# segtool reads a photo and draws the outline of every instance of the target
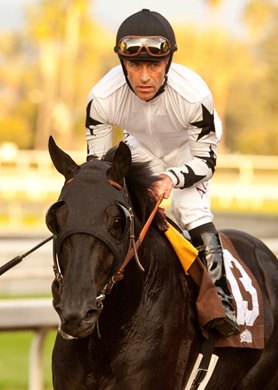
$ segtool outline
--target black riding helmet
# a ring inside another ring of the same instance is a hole
[[[151,11],[148,9],[142,9],[142,10],[130,16],[122,22],[118,30],[116,38],[116,43],[114,50],[118,55],[122,65],[125,76],[127,76],[126,70],[123,63],[124,58],[130,61],[145,61],[156,62],[169,57],[169,62],[166,71],[167,74],[171,63],[173,52],[177,50],[175,35],[172,27],[165,17],[155,11]],[[133,56],[123,54],[120,48],[121,41],[126,37],[159,37],[167,39],[168,45],[165,55],[153,56],[143,47],[138,53],[138,55],[131,55]]]

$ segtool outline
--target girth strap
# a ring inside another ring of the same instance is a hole
[[[203,339],[199,353],[192,371],[188,381],[186,385],[185,390],[192,390],[205,389],[206,385],[210,379],[214,371],[216,364],[218,360],[218,356],[213,353],[215,342],[216,341],[214,332],[209,332],[207,339]]]

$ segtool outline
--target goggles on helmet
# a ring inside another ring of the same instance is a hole
[[[170,51],[171,46],[169,41],[165,38],[160,36],[127,36],[122,38],[119,42],[118,46],[115,51],[118,54],[124,57],[131,57],[129,58],[140,56],[142,50],[146,51],[149,56],[154,57],[165,57],[169,55],[171,50]]]

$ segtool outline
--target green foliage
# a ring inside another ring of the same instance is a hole
[[[24,332],[1,332],[0,335],[0,388],[3,390],[26,390],[28,387],[28,369],[29,349],[32,341],[33,333],[28,331]],[[51,389],[51,355],[54,343],[55,333],[54,331],[49,333],[46,340],[43,357],[44,371],[44,382],[47,389]]]
[[[49,134],[54,134],[58,143],[62,143],[65,148],[85,148],[85,113],[87,96],[91,88],[110,68],[118,63],[117,57],[113,52],[114,34],[98,24],[91,16],[90,11],[91,2],[87,0],[58,0],[54,2],[50,0],[41,0],[28,8],[25,28],[19,32],[12,32],[0,34],[0,129],[0,142],[7,141],[16,142],[20,148],[46,148]],[[225,151],[232,152],[268,154],[276,155],[278,151],[278,111],[277,107],[278,73],[278,5],[276,0],[248,0],[244,15],[250,34],[240,40],[213,26],[202,28],[196,27],[175,26],[179,50],[175,55],[174,61],[189,66],[203,77],[211,88],[217,110],[223,122],[224,134],[222,142]],[[207,1],[207,11],[213,20],[219,1]]]
[[[179,51],[176,56],[176,62],[180,62],[192,68],[204,78],[212,90],[216,108],[222,120],[223,126],[223,136],[222,143],[225,152],[236,152],[244,154],[277,155],[278,151],[278,111],[277,107],[278,73],[278,5],[268,0],[268,6],[264,12],[265,17],[257,19],[252,13],[253,8],[247,10],[255,19],[256,23],[265,23],[267,14],[268,25],[261,24],[261,40],[257,30],[256,39],[241,41],[215,28],[197,31],[182,28],[178,29],[177,34]],[[258,0],[256,5],[255,10],[261,9],[266,3]],[[250,24],[252,19],[248,19]]]
[[[9,116],[4,118],[0,118],[0,130],[1,128],[0,137],[0,142],[12,142],[18,145],[18,147],[24,149],[28,149],[32,147],[33,134],[30,128],[29,129],[30,124],[28,122],[28,118],[26,117],[13,116]]]
[[[0,368],[1,372],[0,381],[0,385],[1,389],[27,389],[28,359],[26,355],[23,351],[27,351],[30,344],[31,338],[31,333],[27,332],[24,334],[12,333],[14,337],[12,339],[9,333],[5,332],[0,334],[0,349],[1,353],[0,360]],[[22,361],[22,356],[25,358]]]

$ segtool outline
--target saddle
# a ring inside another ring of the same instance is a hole
[[[240,334],[216,339],[215,347],[230,347],[243,348],[264,349],[264,330],[263,301],[260,287],[254,275],[240,257],[234,246],[230,240],[224,233],[220,234],[224,257],[224,264],[231,294],[234,298],[234,308],[237,315],[237,321],[240,328]],[[201,328],[209,319],[219,317],[219,302],[216,291],[204,266],[198,257],[198,252],[184,236],[170,223],[167,230],[164,233],[171,244],[178,257],[185,272],[190,275],[199,287],[199,294],[196,303],[198,317]],[[222,316],[225,315],[223,310]],[[207,335],[203,332],[206,337]]]
[[[232,242],[230,240],[225,234],[221,233],[221,240],[223,249],[226,274],[230,287],[231,293],[234,297],[234,308],[237,315],[237,319],[240,329],[240,333],[226,338],[222,338],[218,340],[215,346],[218,347],[227,347],[263,349],[265,347],[264,334],[264,322],[263,301],[261,289],[255,277],[249,268],[240,257]]]

